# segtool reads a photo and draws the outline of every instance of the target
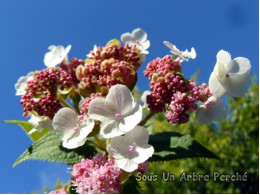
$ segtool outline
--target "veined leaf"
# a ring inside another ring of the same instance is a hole
[[[150,136],[149,140],[149,144],[151,144],[154,148],[155,152],[151,158],[150,157],[149,162],[160,161],[167,161],[180,159],[191,158],[201,157],[204,158],[213,158],[218,159],[218,157],[213,153],[200,144],[196,141],[192,139],[190,135],[184,135],[174,132],[164,132],[162,133],[158,133]]]
[[[24,161],[29,160],[44,160],[52,162],[60,162],[70,164],[72,164],[80,162],[82,158],[86,158],[92,156],[96,153],[96,151],[94,147],[86,144],[78,148],[71,150],[62,147],[61,142],[61,137],[59,133],[54,131],[50,131],[43,137],[39,140],[33,143],[33,145],[28,148],[16,161],[13,166],[14,167],[18,164]]]
[[[6,120],[3,122],[9,123],[16,124],[20,126],[26,133],[31,139],[31,140],[35,142],[36,141],[37,141],[51,130],[45,128],[41,131],[36,131],[30,134],[27,134],[35,127],[32,124],[26,121],[10,120]]]

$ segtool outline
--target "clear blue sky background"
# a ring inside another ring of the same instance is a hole
[[[201,69],[200,82],[207,82],[216,61],[216,54],[221,49],[229,51],[233,57],[241,56],[250,59],[252,66],[252,75],[258,75],[259,69],[259,10],[258,0],[163,0],[159,1],[147,0],[98,0],[86,1],[80,0],[74,1],[70,0],[0,0],[0,50],[1,82],[2,86],[1,95],[1,105],[0,120],[11,119],[25,120],[22,116],[22,107],[19,103],[20,97],[15,96],[14,85],[19,77],[31,71],[45,68],[43,62],[44,55],[47,51],[48,46],[52,44],[56,45],[60,44],[66,46],[72,43],[72,49],[68,57],[85,58],[86,54],[92,49],[94,44],[105,45],[110,39],[119,38],[122,33],[129,32],[138,27],[142,28],[146,31],[151,42],[150,53],[140,69],[138,87],[142,90],[148,89],[149,84],[147,79],[143,77],[142,73],[148,62],[156,58],[169,54],[169,49],[162,44],[165,39],[177,45],[180,50],[195,48],[197,52],[197,59],[183,63],[183,71],[187,78],[199,68]],[[41,189],[45,185],[52,187],[55,183],[57,178],[61,178],[63,182],[67,182],[69,176],[66,165],[45,162],[29,161],[12,168],[14,162],[25,149],[31,145],[31,141],[20,128],[13,125],[0,122],[1,139],[0,146],[1,150],[0,167],[0,193],[18,193],[29,192],[36,189]]]

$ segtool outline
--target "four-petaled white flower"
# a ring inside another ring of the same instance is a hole
[[[44,117],[38,116],[36,116],[32,114],[30,120],[27,121],[32,124],[35,127],[27,134],[31,134],[37,131],[41,131],[45,128],[51,130],[53,130],[52,124],[52,120],[49,118],[45,116]]]
[[[143,102],[143,108],[150,109],[148,107],[147,100],[147,96],[151,94],[151,91],[145,90],[147,91],[144,91],[141,97],[141,101]]]
[[[68,54],[71,48],[71,45],[68,45],[65,49],[63,46],[59,45],[59,46],[52,45],[47,48],[50,50],[50,51],[45,54],[44,58],[44,62],[47,67],[54,67],[64,61],[66,63],[68,63]]]
[[[192,46],[190,53],[187,49],[184,51],[180,51],[176,46],[171,43],[167,41],[163,41],[164,45],[171,49],[171,53],[177,56],[178,57],[174,60],[179,60],[180,62],[187,61],[191,58],[191,59],[195,59],[196,57],[196,52],[194,48]]]
[[[94,124],[95,126],[94,120],[91,119],[82,115],[78,116],[72,109],[68,108],[61,108],[55,115],[53,119],[53,123],[52,123],[54,130],[60,132],[62,136],[62,143],[63,147],[70,149],[73,149],[82,146],[86,142],[88,134],[93,130]]]
[[[151,41],[147,40],[147,33],[142,30],[141,28],[136,28],[138,29],[133,30],[131,34],[129,33],[128,32],[121,35],[121,40],[124,44],[128,44],[130,46],[134,45],[139,49],[141,50],[141,54],[148,54],[150,53],[146,50],[150,47],[150,42]]]
[[[27,88],[27,82],[32,79],[33,79],[33,72],[28,73],[26,76],[24,76],[20,77],[15,85],[16,93],[15,95],[20,96],[20,95],[24,95],[26,93],[25,89]]]
[[[242,57],[238,57],[233,60],[231,59],[231,55],[227,52],[223,50],[220,50],[217,55],[217,61],[213,71],[211,74],[209,81],[209,87],[210,91],[215,97],[219,97],[224,96],[227,91],[231,96],[238,97],[240,97],[244,95],[247,91],[248,81],[250,77],[251,71],[251,66],[250,61],[246,58]]]
[[[154,150],[153,146],[149,145],[148,142],[149,136],[148,131],[144,128],[140,126],[136,126],[134,129],[127,133],[123,136],[120,136],[112,138],[110,143],[111,144],[107,145],[107,150],[110,155],[115,159],[115,166],[116,166],[122,169],[127,172],[131,172],[137,169],[138,168],[138,164],[145,162],[148,158],[152,156],[154,152]]]
[[[197,109],[196,113],[196,117],[200,125],[205,124],[209,124],[211,121],[223,118],[224,117],[225,117],[227,109],[226,108],[222,100],[213,96],[210,96],[207,101]]]
[[[101,127],[101,135],[106,138],[110,138],[124,134],[130,131],[141,121],[142,117],[142,108],[139,104],[135,103],[132,95],[130,90],[124,85],[119,84],[111,87],[108,94],[107,94],[106,98],[95,98],[90,102],[89,107],[88,114],[90,118],[101,121],[102,122]]]

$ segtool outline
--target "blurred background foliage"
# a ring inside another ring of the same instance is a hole
[[[213,152],[220,158],[219,160],[211,159],[190,159],[159,163],[153,163],[149,164],[148,174],[157,174],[159,179],[155,182],[140,182],[142,193],[218,193],[258,193],[259,189],[259,85],[254,77],[251,82],[251,86],[249,91],[244,97],[238,98],[227,97],[228,114],[224,119],[211,123],[211,125],[204,125],[200,126],[197,122],[193,114],[188,123],[181,125],[173,125],[168,123],[165,119],[163,114],[157,115],[150,121],[149,131],[152,133],[168,131],[175,131],[184,134],[190,134],[194,139]],[[247,181],[229,182],[213,181],[212,175],[215,170],[223,174],[234,174],[237,172],[242,175],[247,171]],[[198,174],[210,175],[210,180],[206,182],[204,181],[179,181],[179,176],[184,172],[191,175],[193,171]],[[169,172],[176,176],[175,181],[171,181],[163,182],[162,175],[163,172]]]

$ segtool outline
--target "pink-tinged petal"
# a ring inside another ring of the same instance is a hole
[[[107,102],[114,107],[116,113],[121,113],[119,114],[124,115],[126,114],[134,108],[135,104],[134,105],[134,100],[130,90],[124,85],[115,85],[111,87],[107,96],[106,97],[106,102]]]
[[[95,98],[90,102],[89,107],[88,114],[90,118],[101,121],[103,123],[109,123],[113,122],[115,118],[114,119],[115,112],[112,110],[108,109],[106,103],[106,99],[104,98]]]
[[[119,124],[119,129],[120,129],[125,133],[130,131],[141,121],[142,117],[142,108],[139,104],[135,104],[137,105],[126,115],[124,115]]]
[[[215,75],[215,74],[216,73],[212,72],[209,79],[209,86],[210,92],[213,96],[217,97],[221,97],[225,95],[226,91],[224,87],[221,84]]]
[[[217,63],[220,63],[224,65],[225,67],[226,69],[226,67],[229,62],[230,60],[231,62],[231,56],[227,51],[221,50],[217,53]]]
[[[247,91],[248,88],[249,78],[236,74],[234,74],[230,73],[228,79],[227,77],[223,83],[223,87],[224,85],[225,89],[231,96],[236,97],[240,97],[244,96]]]

